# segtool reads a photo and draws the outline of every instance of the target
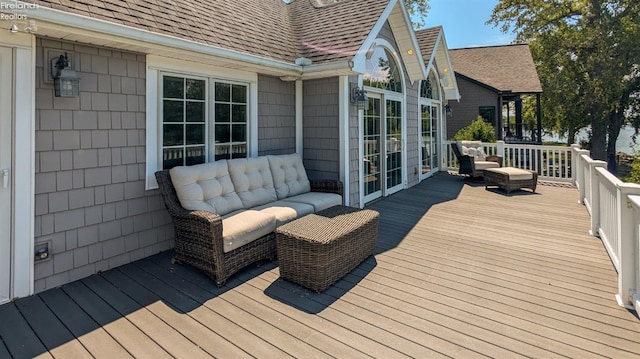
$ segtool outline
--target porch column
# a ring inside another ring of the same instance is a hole
[[[541,94],[539,93],[537,94],[536,95],[536,107],[537,127],[537,142],[542,145],[542,126],[541,99]]]
[[[516,132],[516,137],[520,139],[523,137],[522,118],[522,102],[521,98],[518,97],[514,102],[515,102],[515,110]]]

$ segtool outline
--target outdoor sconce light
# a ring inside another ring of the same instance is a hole
[[[445,109],[445,113],[447,118],[451,118],[453,115],[452,109],[451,108],[449,104],[445,104],[444,109]]]
[[[368,100],[368,98],[365,91],[362,89],[358,87],[353,87],[351,93],[351,101],[357,105],[357,109],[360,110],[364,110]]]
[[[52,67],[51,68],[51,73],[54,80],[55,96],[58,97],[79,97],[79,83],[80,77],[75,71],[70,68],[67,53],[65,54],[51,60]]]

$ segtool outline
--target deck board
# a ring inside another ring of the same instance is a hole
[[[588,234],[590,223],[586,209],[577,203],[578,192],[573,188],[539,185],[536,194],[525,191],[506,194],[451,174],[439,174],[417,186],[369,205],[381,213],[376,253],[322,294],[315,293],[279,278],[277,262],[251,266],[232,277],[224,288],[217,288],[209,278],[193,268],[170,264],[170,251],[18,301],[0,306],[0,357],[127,357],[262,358],[283,357],[393,358],[410,357],[507,357],[633,358],[640,356],[640,323],[637,314],[617,306],[614,296],[617,284],[616,273],[601,242]]]

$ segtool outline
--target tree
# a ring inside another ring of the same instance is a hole
[[[639,113],[640,75],[638,69],[640,59],[640,2],[632,0],[500,0],[488,22],[501,26],[503,31],[513,29],[516,34],[516,41],[529,43],[543,87],[543,113],[546,117],[544,127],[561,132],[568,131],[570,143],[576,131],[588,125],[591,129],[591,154],[595,159],[609,160],[610,168],[615,171],[615,142],[622,126],[633,122],[633,116]]]

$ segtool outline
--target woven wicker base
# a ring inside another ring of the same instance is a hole
[[[281,277],[316,291],[320,293],[352,270],[366,258],[374,253],[377,237],[378,221],[379,213],[371,210],[361,210],[351,207],[335,206],[326,210],[297,219],[276,229],[276,238],[279,267]]]
[[[526,171],[532,173],[532,178],[524,180],[510,180],[508,174],[502,173],[488,169],[484,170],[484,174],[485,188],[488,188],[490,186],[496,186],[503,189],[508,193],[512,191],[521,189],[525,188],[530,189],[535,192],[537,185],[537,178],[538,176],[536,172]]]

